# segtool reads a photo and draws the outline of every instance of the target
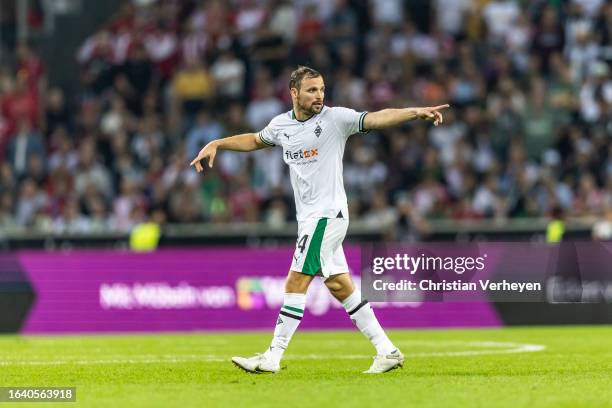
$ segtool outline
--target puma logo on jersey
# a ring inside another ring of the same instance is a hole
[[[293,160],[308,158],[311,158],[317,156],[318,156],[318,149],[304,149],[306,150],[301,150],[296,152],[286,151],[285,150],[285,155],[288,160],[294,159]]]

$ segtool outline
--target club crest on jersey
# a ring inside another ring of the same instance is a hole
[[[318,123],[317,124],[317,125],[314,131],[314,135],[315,134],[317,138],[321,135],[322,131],[322,129]]]

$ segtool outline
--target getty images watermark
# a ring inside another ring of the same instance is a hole
[[[612,243],[586,242],[551,245],[544,243],[466,243],[373,244],[362,247],[362,295],[371,301],[481,301],[514,302],[612,302],[612,270],[609,266],[612,262]]]

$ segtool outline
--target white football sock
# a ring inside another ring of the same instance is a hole
[[[264,354],[266,358],[276,362],[280,362],[282,356],[298,326],[303,316],[306,302],[306,294],[285,293],[284,298],[284,303],[280,310],[271,344]]]
[[[353,293],[342,302],[342,303],[350,318],[360,331],[369,339],[376,349],[378,355],[383,355],[390,354],[397,349],[389,339],[379,323],[369,303],[365,300],[361,301],[361,293],[359,289],[355,289]]]

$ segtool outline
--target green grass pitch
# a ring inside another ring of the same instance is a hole
[[[232,355],[251,355],[266,348],[272,335],[268,332],[246,333],[137,335],[123,336],[74,336],[40,337],[0,336],[0,386],[77,386],[77,402],[62,404],[39,403],[1,404],[0,406],[125,407],[286,407],[304,406],[327,407],[385,407],[389,406],[470,407],[612,407],[612,326],[545,327],[480,330],[419,330],[389,331],[390,336],[406,355],[406,363],[403,369],[376,376],[361,374],[369,365],[374,352],[367,340],[358,332],[297,332],[282,364],[287,366],[280,374],[252,375],[239,370],[228,361]]]

